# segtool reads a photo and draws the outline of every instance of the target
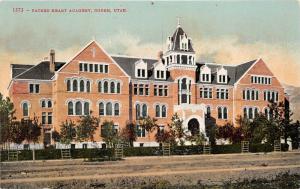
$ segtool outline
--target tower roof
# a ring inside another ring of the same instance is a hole
[[[177,51],[194,52],[194,50],[192,46],[191,40],[189,38],[188,41],[188,50],[181,50],[180,45],[180,37],[183,36],[187,37],[187,35],[184,31],[180,25],[179,23],[177,27],[177,28],[174,33],[172,37],[171,36],[172,45],[171,50]]]

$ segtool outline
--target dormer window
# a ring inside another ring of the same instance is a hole
[[[203,82],[211,82],[211,69],[205,65],[200,69],[200,81]]]
[[[154,64],[154,71],[155,79],[166,79],[166,69],[165,65],[161,62],[158,62]]]
[[[146,78],[148,77],[147,72],[147,63],[145,63],[142,59],[138,61],[135,64],[135,77],[140,78]]]
[[[221,68],[217,70],[217,79],[218,83],[225,83],[225,85],[228,81],[228,77],[226,68],[225,70],[224,67],[221,67]]]
[[[180,42],[181,42],[180,47],[181,50],[186,50],[187,52],[188,48],[188,42],[189,40],[185,34],[183,35],[181,35],[180,38],[181,39]]]

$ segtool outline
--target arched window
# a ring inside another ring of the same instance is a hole
[[[84,92],[84,81],[82,80],[80,80],[80,92]]]
[[[104,103],[102,102],[100,103],[99,104],[99,115],[104,115]]]
[[[253,119],[253,109],[250,107],[248,111],[249,111],[249,119]]]
[[[116,83],[112,82],[110,84],[110,93],[115,93],[115,84]]]
[[[106,115],[107,115],[111,116],[112,114],[112,103],[110,102],[109,101],[106,105]]]
[[[252,90],[251,95],[251,100],[255,100],[255,92],[256,91]]]
[[[101,94],[102,90],[102,82],[100,80],[98,83],[98,92],[100,92]]]
[[[211,110],[210,106],[207,106],[207,112],[206,117],[209,118],[211,117]]]
[[[155,112],[156,117],[160,117],[160,106],[158,105],[155,106],[155,111],[156,113]]]
[[[73,102],[68,102],[68,115],[73,115]]]
[[[117,93],[120,93],[120,83],[118,81],[117,86]]]
[[[244,118],[248,118],[247,110],[246,106],[243,110],[244,110]]]
[[[114,108],[114,114],[115,116],[119,116],[119,103],[115,103]]]
[[[50,108],[52,107],[52,101],[50,99],[47,104],[49,109]]]
[[[69,80],[67,80],[67,91],[71,91],[71,81]]]
[[[86,102],[84,104],[84,115],[89,115],[89,104],[90,103]]]
[[[108,82],[106,81],[104,81],[104,93],[108,93]]]
[[[185,77],[183,80],[182,78],[181,89],[185,90],[186,88],[187,90],[187,82],[186,84],[187,80]]]
[[[224,107],[223,110],[223,119],[227,119],[228,118],[228,114],[227,107]]]
[[[27,102],[24,102],[22,105],[23,112],[23,116],[26,117],[30,116],[29,115],[29,108],[28,110],[29,107]]]
[[[164,104],[162,107],[162,117],[166,117],[166,106]]]
[[[250,100],[250,90],[247,90],[247,100]]]
[[[73,83],[73,91],[78,91],[78,84],[77,80],[74,80]]]
[[[87,92],[90,92],[90,81],[87,81],[86,84],[86,88]]]
[[[143,104],[142,109],[142,116],[145,117],[147,116],[147,105],[145,104]]]
[[[259,112],[258,114],[258,108],[256,106],[254,109],[254,115],[255,117],[258,116]]]
[[[138,120],[140,117],[140,105],[138,103],[136,106],[136,119]]]
[[[82,115],[82,106],[81,102],[77,101],[79,102],[76,102],[75,107],[75,111],[76,115]]]
[[[41,104],[41,108],[42,106],[43,108],[46,107],[46,101],[44,100],[42,100]]]
[[[222,108],[220,107],[218,107],[218,119],[222,119]]]

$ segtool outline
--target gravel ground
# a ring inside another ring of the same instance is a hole
[[[300,151],[296,152],[277,153],[241,154],[207,155],[174,156],[166,157],[130,157],[120,161],[98,162],[85,162],[82,160],[61,160],[39,161],[7,162],[1,163],[1,188],[138,188],[143,185],[161,180],[165,180],[169,182],[173,185],[195,185],[200,182],[203,184],[219,184],[228,181],[247,178],[265,178],[272,179],[276,174],[287,172],[300,174]]]

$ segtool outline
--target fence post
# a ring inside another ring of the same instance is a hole
[[[163,143],[162,148],[163,152],[163,156],[170,156],[171,154],[171,150],[170,143]]]
[[[249,141],[241,141],[241,153],[249,153]]]
[[[281,145],[280,140],[275,140],[274,143],[274,152],[281,152]]]

